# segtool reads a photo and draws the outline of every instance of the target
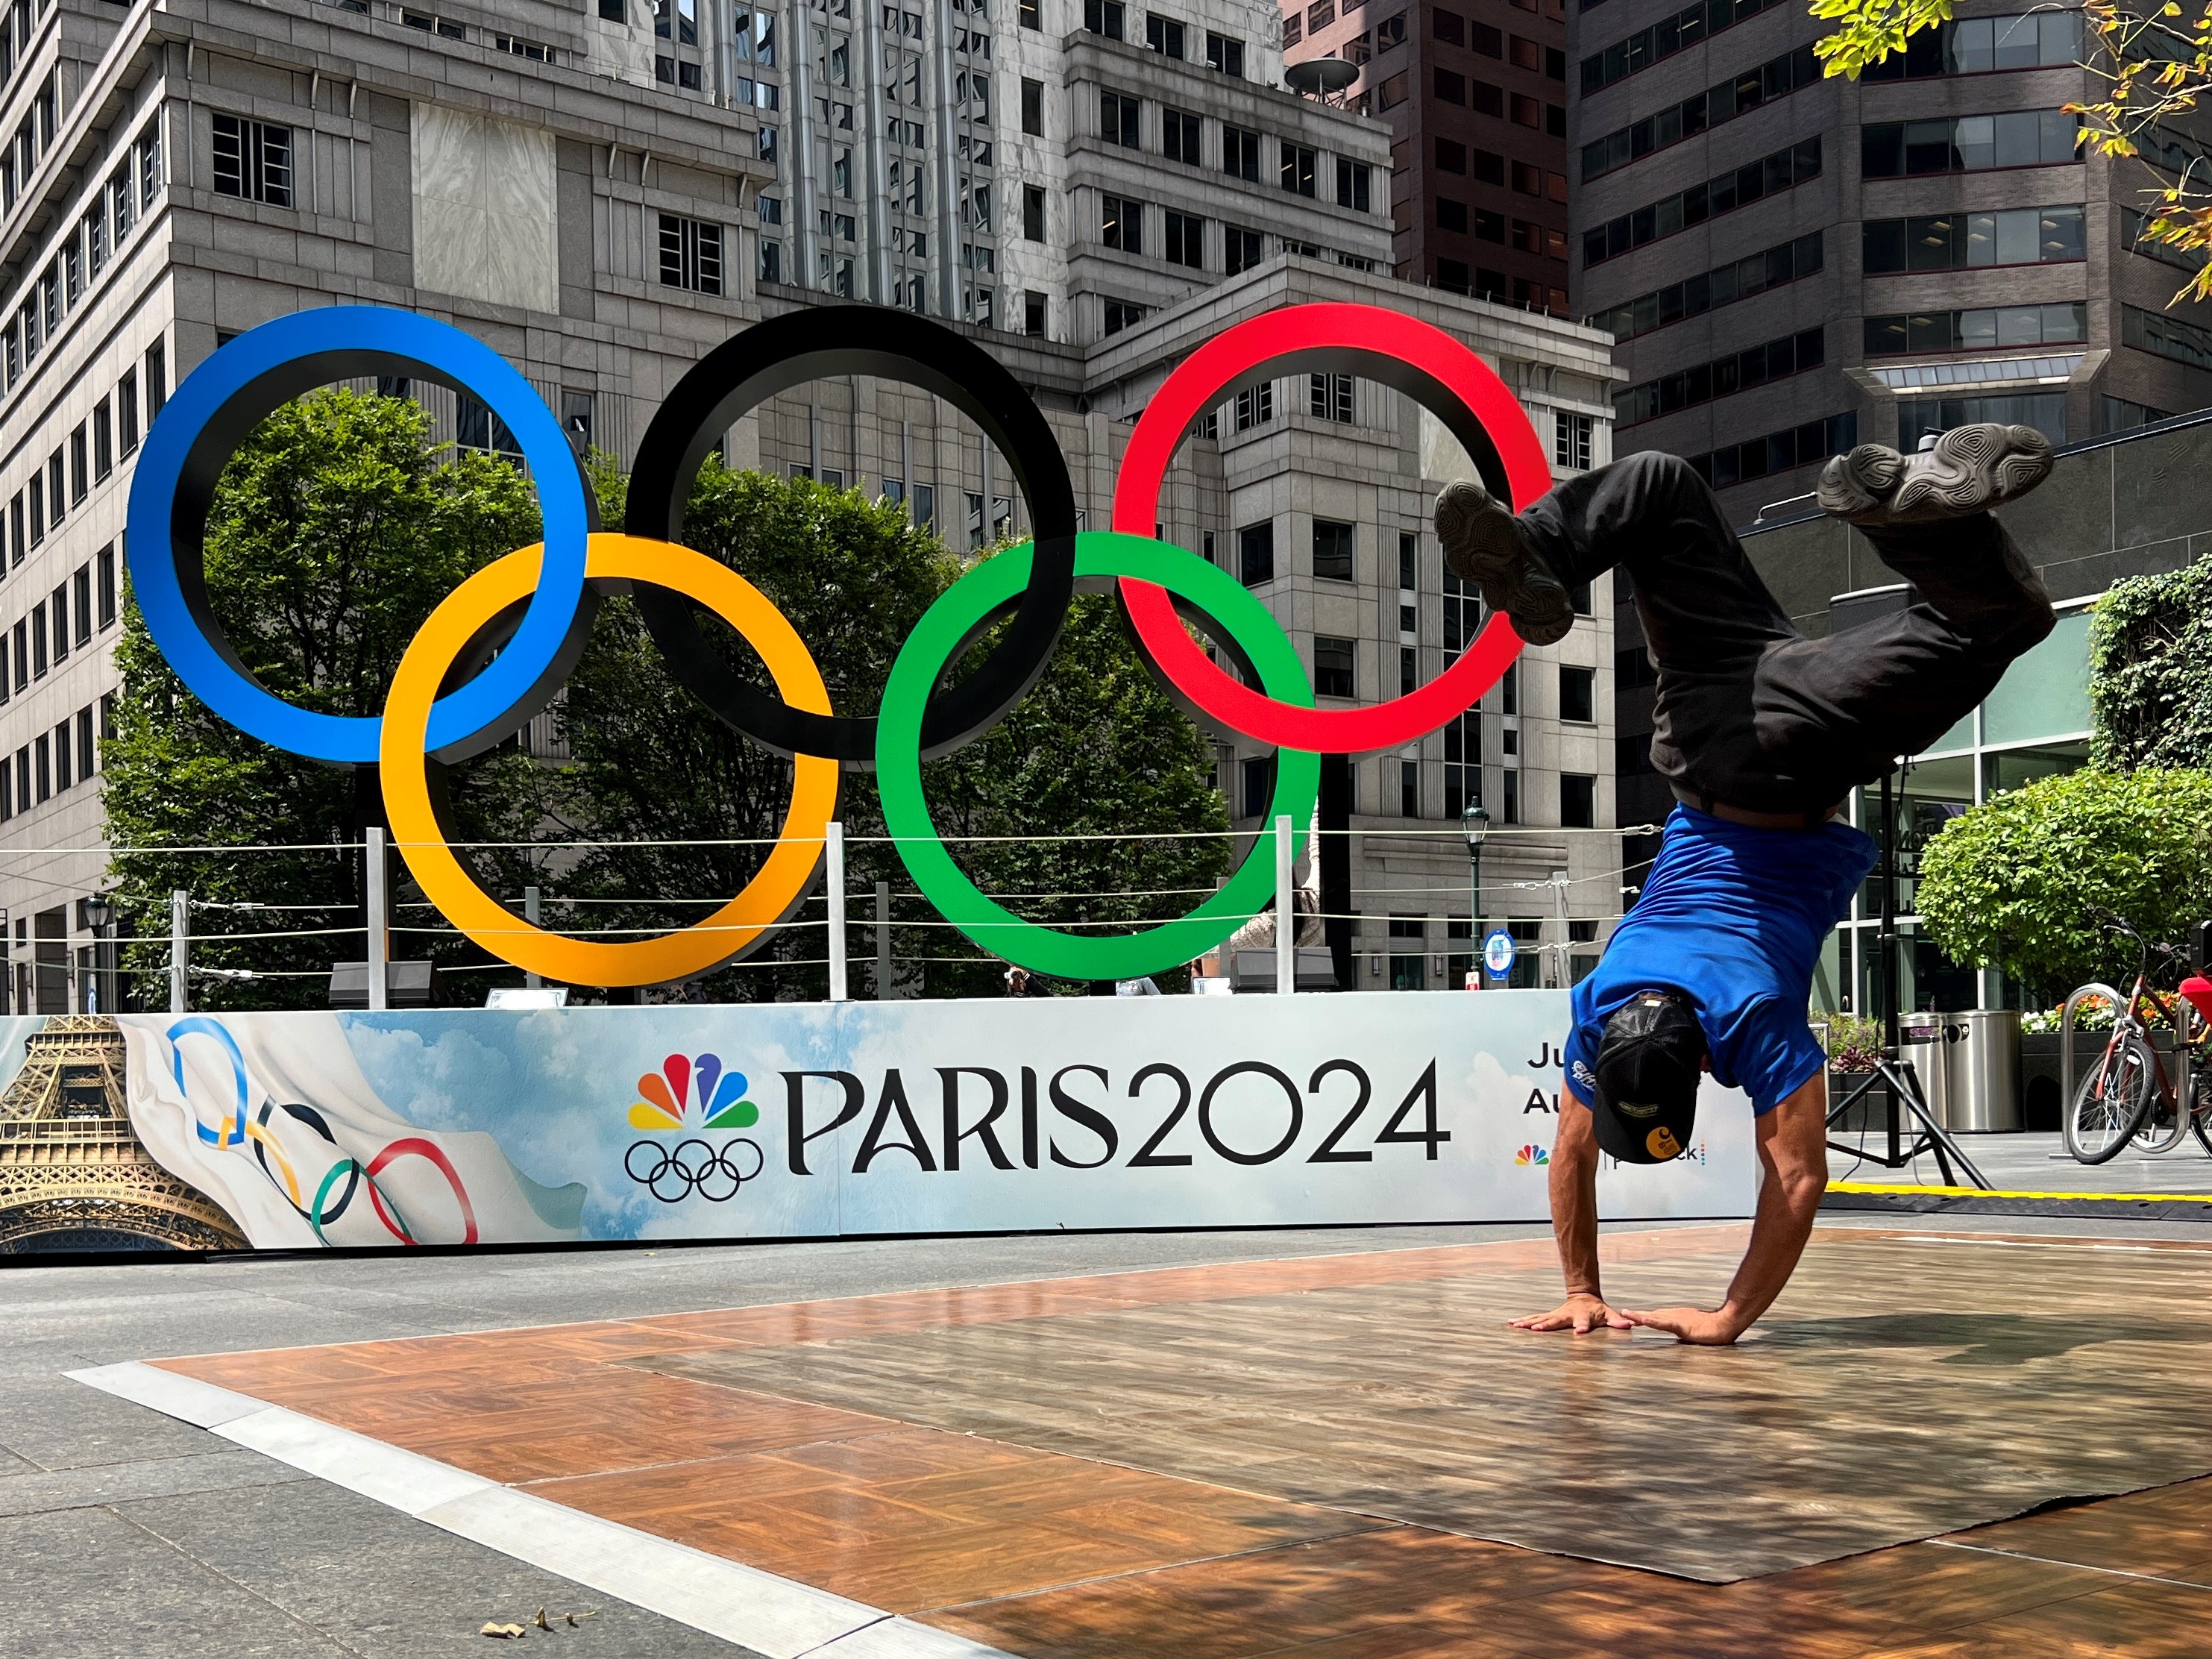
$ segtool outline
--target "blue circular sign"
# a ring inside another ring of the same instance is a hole
[[[1516,945],[1510,932],[1499,927],[1489,933],[1484,939],[1483,954],[1485,964],[1492,976],[1503,978],[1510,973],[1516,957]]]
[[[148,433],[131,491],[127,560],[135,594],[151,635],[187,688],[222,719],[276,747],[333,763],[373,763],[379,758],[381,718],[330,714],[294,707],[261,686],[229,647],[207,600],[202,562],[207,514],[224,463],[264,417],[293,397],[336,380],[374,374],[408,374],[478,397],[510,429],[531,467],[541,507],[544,545],[538,582],[514,632],[486,667],[433,705],[427,741],[440,759],[459,759],[495,743],[529,717],[560,678],[585,617],[585,566],[596,514],[580,469],[556,420],[524,377],[490,348],[453,326],[386,307],[341,306],[291,313],[252,329],[221,347],[179,385]]]

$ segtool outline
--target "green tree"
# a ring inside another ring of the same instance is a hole
[[[2092,763],[2114,770],[2151,767],[2212,768],[2212,563],[2200,562],[2172,572],[2122,579],[2098,602],[2090,632],[2090,695],[2093,714]]]
[[[270,690],[301,708],[349,716],[379,713],[401,652],[434,605],[470,573],[538,536],[538,513],[526,482],[507,463],[479,454],[443,453],[432,445],[427,414],[410,401],[331,388],[289,403],[263,422],[225,467],[211,507],[204,550],[209,600],[237,656]],[[138,935],[167,934],[167,893],[181,887],[196,901],[191,924],[195,942],[196,964],[272,975],[252,980],[206,977],[194,984],[195,1002],[218,1008],[319,1005],[330,963],[362,955],[360,864],[363,827],[382,821],[374,769],[328,767],[270,747],[215,716],[179,681],[128,602],[117,654],[121,679],[112,737],[103,749],[102,798],[120,904]],[[456,818],[471,840],[524,841],[551,808],[553,778],[510,747],[453,769]],[[159,1000],[167,943],[144,937],[123,954],[144,999]],[[520,885],[518,860],[491,855],[485,878]],[[450,966],[483,955],[449,937],[434,952]],[[398,934],[395,955],[426,955],[424,935]],[[398,926],[432,926],[428,911],[402,908]]]
[[[1996,967],[2051,1001],[2091,978],[2124,985],[2137,964],[2134,945],[2103,926],[2095,910],[2116,911],[2154,941],[2179,947],[2190,924],[2212,915],[2212,773],[2176,769],[2118,773],[2093,768],[2044,780],[1997,796],[1952,821],[1922,854],[1917,903],[1923,924],[1948,955],[1968,966]]]

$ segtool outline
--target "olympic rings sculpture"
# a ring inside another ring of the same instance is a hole
[[[1321,709],[1288,635],[1245,587],[1210,562],[1152,538],[1166,470],[1199,416],[1244,388],[1301,371],[1354,374],[1393,387],[1429,410],[1463,446],[1493,493],[1523,507],[1552,483],[1544,448],[1514,395],[1473,350],[1435,326],[1371,306],[1315,303],[1272,312],[1228,328],[1174,369],[1135,422],[1115,483],[1111,532],[1081,532],[1067,466],[1042,412],[989,353],[951,329],[900,311],[859,305],[815,307],[748,327],[688,370],[649,424],[631,477],[623,532],[601,531],[589,486],[556,420],[512,366],[460,330],[413,313],[364,305],[305,311],[258,326],[222,346],[181,383],[148,434],[130,496],[128,567],[149,633],[189,690],[227,721],[275,746],[332,764],[378,763],[391,834],[428,899],[465,934],[502,961],[562,982],[624,988],[688,981],[750,952],[795,911],[814,884],[842,769],[876,771],[889,833],[918,886],[945,917],[992,954],[1044,974],[1087,979],[1139,977],[1195,958],[1268,904],[1272,862],[1249,856],[1224,887],[1185,916],[1126,935],[1079,936],[1026,921],[989,900],[960,870],[933,827],[920,764],[971,741],[1000,720],[1044,672],[1078,587],[1115,591],[1148,665],[1188,714],[1278,749],[1270,817],[1289,816],[1303,844],[1324,754],[1367,754],[1412,742],[1474,703],[1522,648],[1502,612],[1436,680],[1374,707]],[[203,538],[221,469],[259,421],[290,398],[331,380],[373,374],[419,377],[482,398],[514,432],[538,489],[545,538],[480,569],[440,603],[404,652],[381,716],[343,718],[293,708],[258,684],[223,636],[205,592]],[[781,838],[746,888],[703,921],[660,938],[617,943],[570,939],[528,925],[481,889],[452,848],[442,817],[441,767],[488,749],[548,704],[583,649],[599,595],[629,592],[674,674],[719,720],[794,763]],[[972,419],[1006,459],[1026,503],[1034,538],[969,570],[933,604],[896,656],[875,719],[837,714],[808,647],[769,599],[737,572],[680,544],[684,501],[703,459],[735,421],[774,395],[821,376],[868,374],[929,390]],[[698,629],[701,608],[732,626],[769,669],[773,698],[730,668]],[[989,656],[953,686],[944,675],[979,630],[1006,623]],[[374,1168],[352,1169],[338,1209],[363,1181],[380,1216]],[[1239,671],[1233,677],[1192,637],[1194,628]],[[222,1136],[260,1140],[241,1114]],[[328,1191],[298,1206],[319,1226]]]

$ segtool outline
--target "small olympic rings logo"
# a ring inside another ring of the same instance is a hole
[[[1294,647],[1270,611],[1223,569],[1151,537],[1166,470],[1199,416],[1247,386],[1299,372],[1357,374],[1412,398],[1459,440],[1494,493],[1522,507],[1551,487],[1546,452],[1514,395],[1473,350],[1432,325],[1371,306],[1316,303],[1272,312],[1230,327],[1176,368],[1135,422],[1115,484],[1112,532],[1079,532],[1069,470],[1043,415],[1002,364],[951,329],[884,307],[822,306],[750,326],[695,364],[670,393],[641,441],[622,534],[600,532],[589,489],[557,423],[519,373],[471,336],[429,319],[377,307],[337,307],[277,319],[225,343],[185,380],[149,431],[131,491],[128,565],[149,631],[185,684],[220,716],[271,744],[335,763],[377,763],[393,836],[428,900],[495,957],[559,981],[616,987],[686,981],[757,948],[812,887],[842,769],[876,770],[887,826],[915,883],[944,915],[989,951],[1036,971],[1092,980],[1152,974],[1204,953],[1268,902],[1272,860],[1248,857],[1225,885],[1185,916],[1127,936],[1079,937],[1016,918],[974,887],[939,838],[921,784],[921,763],[969,743],[1001,719],[1044,672],[1079,583],[1115,591],[1149,665],[1186,710],[1279,750],[1270,816],[1309,823],[1323,754],[1368,754],[1407,744],[1474,704],[1520,651],[1503,614],[1430,684],[1370,708],[1320,709]],[[205,593],[202,544],[215,483],[231,452],[267,413],[315,385],[371,372],[406,374],[476,394],[514,432],[538,489],[545,539],[481,569],[441,603],[403,654],[381,717],[339,717],[294,708],[258,684],[223,638]],[[598,593],[630,592],[675,676],[730,727],[794,761],[781,841],[744,890],[699,924],[659,938],[619,943],[565,939],[522,923],[481,888],[447,845],[437,769],[487,748],[548,704],[584,646]],[[731,424],[775,394],[822,376],[868,374],[927,389],[973,420],[1007,460],[1028,507],[1033,540],[970,569],[935,601],[899,652],[873,720],[836,714],[819,668],[787,618],[742,575],[680,544],[684,501],[705,456]],[[696,623],[702,608],[731,624],[767,666],[775,696],[754,689],[710,646]],[[1006,621],[991,654],[953,686],[939,684],[945,669],[978,629]],[[495,639],[497,654],[453,690],[448,679]],[[1232,677],[1189,634],[1194,626],[1236,666]]]
[[[764,1167],[764,1154],[750,1138],[738,1137],[717,1148],[703,1139],[686,1139],[671,1148],[647,1139],[634,1143],[625,1154],[624,1171],[662,1204],[675,1204],[696,1194],[710,1202],[721,1203],[734,1198],[744,1183],[758,1176]]]

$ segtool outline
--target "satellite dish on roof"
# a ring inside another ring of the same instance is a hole
[[[1340,58],[1327,56],[1286,65],[1284,73],[1285,84],[1292,91],[1307,95],[1324,95],[1340,92],[1349,87],[1359,76],[1359,67]]]

